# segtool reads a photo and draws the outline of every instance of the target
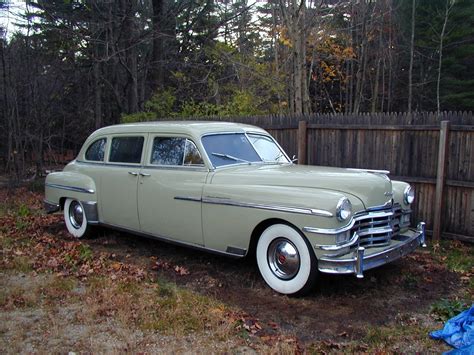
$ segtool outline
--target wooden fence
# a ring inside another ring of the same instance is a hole
[[[445,112],[440,114],[423,112],[410,114],[385,113],[348,115],[320,114],[308,116],[236,117],[217,119],[253,124],[268,130],[280,143],[290,156],[297,155],[300,164],[390,170],[390,178],[406,181],[415,186],[416,198],[413,208],[413,221],[426,221],[428,232],[444,238],[457,239],[474,242],[474,117],[472,112]]]

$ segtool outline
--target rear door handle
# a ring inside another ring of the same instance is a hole
[[[129,171],[128,174],[135,176],[139,175],[138,174],[138,173],[133,171]]]
[[[140,176],[145,177],[151,176],[151,174],[145,173],[140,172],[140,174],[139,172]]]

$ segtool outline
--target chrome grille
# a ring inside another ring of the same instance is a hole
[[[351,230],[351,236],[355,231],[359,236],[359,246],[368,247],[376,247],[388,245],[393,237],[399,236],[401,225],[400,224],[402,213],[401,207],[397,204],[390,208],[381,210],[368,212],[368,213],[355,218],[355,223]]]

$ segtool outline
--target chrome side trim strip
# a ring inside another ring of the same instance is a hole
[[[175,196],[174,199],[176,200],[189,201],[198,202],[202,202],[202,200],[203,199],[194,197],[186,196]]]
[[[226,252],[219,250],[214,249],[205,247],[206,246],[186,242],[180,241],[167,237],[155,234],[149,234],[126,228],[118,226],[112,224],[100,223],[100,225],[111,228],[116,230],[125,232],[148,238],[157,240],[165,242],[176,245],[187,247],[198,250],[206,251],[214,254],[223,255],[228,257],[237,258],[243,258],[246,254],[243,255]],[[245,248],[241,250],[246,250]]]
[[[251,208],[269,210],[283,212],[302,214],[319,216],[328,217],[333,217],[332,213],[328,211],[316,209],[306,208],[293,207],[274,205],[268,205],[252,203],[241,202],[228,199],[212,197],[204,197],[202,200],[203,203],[212,204]]]
[[[46,183],[45,186],[52,188],[54,188],[66,190],[71,191],[84,193],[93,194],[95,193],[95,190],[91,189],[80,188],[76,187],[63,185],[57,184]]]
[[[336,234],[347,231],[353,227],[356,221],[371,218],[377,218],[389,216],[393,215],[393,211],[387,212],[371,212],[358,216],[354,218],[346,225],[339,228],[334,228],[330,229],[311,227],[303,227],[304,232],[320,234]]]

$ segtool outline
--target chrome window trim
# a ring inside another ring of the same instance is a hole
[[[344,232],[351,229],[358,220],[369,218],[377,218],[390,216],[394,215],[392,211],[388,211],[386,212],[371,212],[360,214],[352,219],[348,224],[339,228],[328,228],[330,229],[311,227],[303,227],[303,232],[319,234],[336,234]]]
[[[190,165],[185,166],[177,165],[146,165],[142,167],[143,169],[164,170],[175,170],[192,171],[196,171],[207,172],[210,170],[204,166],[206,165],[194,165],[196,166]]]
[[[76,159],[75,162],[80,164],[84,164],[101,165],[105,165],[107,164],[103,161],[92,161]]]
[[[143,167],[143,166],[140,162],[139,164],[133,163],[119,163],[108,162],[104,163],[105,166],[116,167],[121,167],[128,168],[132,167],[135,168],[139,167]]]
[[[260,204],[248,202],[242,202],[216,197],[203,197],[202,200],[203,203],[212,204],[241,207],[269,210],[281,212],[285,212],[292,213],[309,215],[327,217],[333,217],[333,214],[330,212],[325,210],[306,208],[294,207],[275,205],[270,205]]]
[[[54,188],[66,190],[71,191],[84,193],[93,194],[95,193],[95,190],[76,187],[64,185],[47,183],[44,185],[51,188]]]

